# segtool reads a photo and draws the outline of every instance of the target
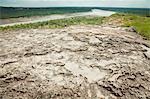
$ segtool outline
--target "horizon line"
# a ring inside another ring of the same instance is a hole
[[[107,6],[109,7],[103,6],[99,7],[99,6],[56,6],[46,7],[42,7],[38,6],[40,7],[34,7],[33,5],[33,7],[19,6],[0,6],[0,7],[13,8],[57,8],[55,7],[59,8],[60,7],[60,8],[65,7],[63,8],[67,7],[78,8],[131,8],[135,9],[133,8],[144,9],[150,9],[150,8],[146,8],[136,7],[111,7]]]

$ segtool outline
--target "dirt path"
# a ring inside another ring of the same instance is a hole
[[[62,29],[36,29],[24,30],[12,31],[5,33],[0,33],[0,99],[43,99],[110,99],[150,99],[150,46],[145,43],[140,36],[133,32],[129,32],[124,28],[116,28],[97,26],[72,26]]]

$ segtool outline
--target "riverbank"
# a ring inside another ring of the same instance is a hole
[[[94,9],[109,11],[111,11],[119,13],[127,13],[140,15],[145,16],[150,16],[150,12],[149,14],[150,9],[148,8],[123,8],[117,7],[119,8],[111,7],[45,7],[47,8],[40,7],[36,8],[28,7],[0,7],[1,11],[1,14],[0,19],[19,18],[17,17],[27,17],[29,18],[35,16],[44,16],[48,15],[61,14],[69,14],[74,13],[85,12],[89,12]]]
[[[111,11],[100,10],[94,9],[92,11],[86,12],[75,13],[69,14],[60,14],[62,15],[58,14],[50,15],[46,16],[42,16],[26,17],[13,18],[5,19],[0,19],[0,27],[11,26],[22,24],[28,24],[32,23],[43,22],[51,20],[64,19],[76,17],[87,16],[96,16],[103,17],[107,17],[113,14],[115,14],[115,12]]]

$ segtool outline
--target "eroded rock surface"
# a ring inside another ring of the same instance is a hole
[[[38,29],[22,30],[6,32],[0,33],[0,99],[13,99],[17,98],[28,99],[91,99],[150,99],[150,58],[149,54],[150,50],[149,46],[138,35],[133,32],[126,31],[126,29],[117,27],[113,28],[105,26],[73,26],[62,29]]]

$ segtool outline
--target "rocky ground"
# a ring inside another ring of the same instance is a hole
[[[0,32],[0,99],[150,99],[150,48],[149,44],[145,41],[138,35],[130,29],[117,27],[103,26],[72,26],[67,28],[59,29],[37,29],[21,30],[5,32]]]

